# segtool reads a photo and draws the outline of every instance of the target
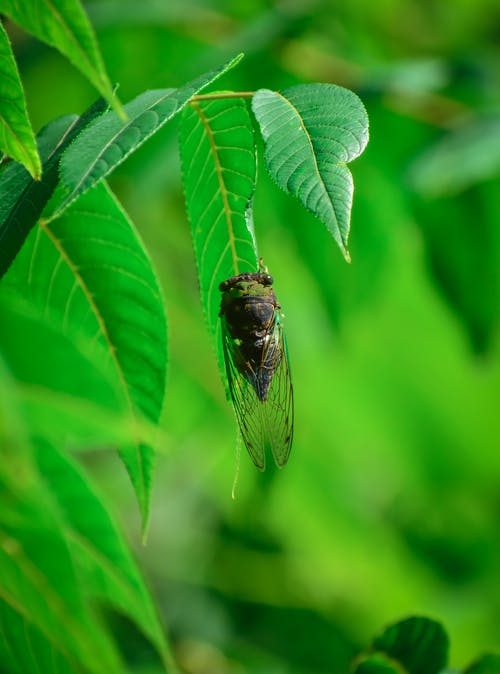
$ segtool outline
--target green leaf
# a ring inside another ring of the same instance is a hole
[[[121,446],[132,441],[138,436],[151,443],[156,440],[158,431],[155,425],[142,418],[133,417],[116,380],[116,371],[101,350],[95,348],[95,343],[83,335],[67,338],[49,325],[43,316],[7,285],[8,276],[0,290],[0,314],[2,318],[2,329],[0,333],[0,350],[15,380],[18,404],[32,433],[48,439],[59,446],[69,447],[73,450],[90,451],[97,448]]]
[[[155,424],[143,418],[132,417],[129,409],[108,409],[89,397],[91,391],[82,384],[80,391],[85,391],[85,398],[79,397],[49,388],[18,382],[18,393],[23,414],[33,433],[45,438],[55,445],[69,447],[72,452],[89,452],[107,447],[114,448],[128,445],[138,436],[148,445],[153,445],[159,441],[159,431]],[[162,445],[166,443],[166,438],[162,438]]]
[[[22,163],[30,173],[34,179],[39,180],[41,176],[41,164],[34,136],[27,113],[23,89],[8,37],[0,21],[0,149],[8,156]]]
[[[362,153],[368,141],[368,118],[361,100],[352,92],[339,86],[327,84],[307,84],[292,87],[281,92],[275,92],[265,89],[257,90],[252,101],[252,107],[260,127],[264,141],[266,166],[271,176],[282,189],[295,197],[326,226],[341,249],[348,262],[350,258],[347,248],[353,192],[352,176],[346,164]]]
[[[2,671],[11,674],[59,674],[71,674],[75,672],[70,661],[63,652],[60,645],[52,642],[45,636],[41,629],[37,628],[32,622],[3,601],[0,601],[0,662],[2,666]]]
[[[164,395],[166,371],[166,324],[161,293],[151,262],[132,224],[106,185],[102,183],[82,197],[60,218],[41,225],[33,232],[6,278],[8,284],[23,292],[31,307],[55,329],[71,340],[92,345],[92,358],[99,362],[109,363],[114,369],[117,383],[133,417],[143,417],[156,424],[160,415]],[[143,526],[147,525],[153,465],[153,450],[139,435],[139,423],[134,443],[120,450],[136,491],[143,518]]]
[[[368,655],[379,654],[384,654],[393,662],[400,666],[401,670],[408,674],[437,674],[445,667],[448,657],[448,638],[442,626],[438,623],[430,619],[422,617],[411,617],[405,620],[396,623],[387,628],[381,635],[375,638],[369,651]]]
[[[111,365],[103,356],[102,350],[97,349],[94,343],[83,335],[62,334],[57,328],[50,325],[40,308],[29,304],[24,297],[7,285],[6,278],[0,288],[0,314],[2,318],[2,329],[0,333],[0,351],[12,375],[18,384],[41,396],[53,394],[63,395],[72,400],[90,402],[94,405],[109,412],[121,415],[127,406],[117,385],[115,373]]]
[[[368,656],[360,661],[357,661],[353,669],[353,674],[408,674],[398,663],[390,660],[385,654],[376,653]]]
[[[22,674],[38,673],[36,666],[45,660],[49,651],[66,656],[74,665],[75,672],[83,670],[95,674],[120,674],[122,670],[120,659],[112,642],[82,594],[79,579],[50,494],[44,489],[33,463],[30,445],[13,401],[12,387],[3,368],[0,375],[0,619],[9,621],[9,630],[4,632],[0,652],[5,648],[16,654],[17,663],[29,637],[33,659],[21,663],[27,667]]]
[[[10,671],[25,674],[80,672],[124,672],[108,636],[93,611],[96,603],[111,606],[134,622],[157,649],[168,672],[173,671],[172,660],[150,596],[122,536],[100,497],[81,468],[65,454],[39,439],[31,446],[21,413],[19,386],[0,361],[0,663]],[[33,371],[33,379],[37,379],[37,366],[32,353],[37,348],[43,350],[42,358],[51,358],[41,321],[16,321],[16,311],[4,299],[0,308],[8,329],[22,339],[24,327],[27,338],[20,348]],[[0,334],[0,347],[19,374],[17,365],[2,330]],[[59,349],[63,342],[56,342],[54,348]],[[30,352],[29,342],[36,342]]]
[[[465,670],[464,674],[500,674],[500,655],[494,654],[485,654],[472,664]]]
[[[60,509],[64,533],[69,542],[81,576],[83,591],[92,599],[109,604],[125,615],[141,629],[146,637],[155,645],[166,666],[171,662],[171,657],[149,593],[118,528],[109,514],[100,497],[83,472],[69,457],[46,443],[38,443],[36,455],[39,468]]]
[[[20,2],[16,0],[0,0],[0,12],[8,16],[27,31],[48,44],[55,47],[71,61],[73,65],[79,69],[114,108],[120,109],[120,107],[106,73],[93,29],[83,8],[78,0],[24,0]]]
[[[256,167],[255,144],[250,116],[244,100],[235,98],[196,102],[187,107],[183,115],[180,132],[180,146],[184,188],[197,264],[202,303],[210,331],[220,350],[220,345],[217,336],[219,325],[218,315],[220,303],[219,283],[230,276],[246,271],[257,272],[257,254],[251,217],[251,202],[256,182]]]
[[[101,114],[107,105],[100,99],[79,118],[75,116],[64,116],[49,123],[38,135],[38,145],[43,168],[43,176],[41,181],[35,181],[21,165],[11,162],[0,171],[0,278],[4,275],[17,254],[29,233],[38,220],[58,181],[58,163],[62,153],[67,146],[95,116]]]
[[[144,92],[125,106],[128,121],[124,123],[115,112],[110,111],[97,120],[77,138],[65,154],[61,162],[61,175],[62,185],[58,203],[49,217],[56,217],[79,196],[106,176],[168,121],[181,111],[190,98],[237,64],[241,60],[242,54],[178,89],[163,89]]]
[[[454,195],[479,182],[500,174],[500,115],[496,113],[478,117],[449,133],[423,152],[412,164],[409,171],[409,179],[415,190],[428,197]]]
[[[500,219],[500,203],[498,199],[500,180],[479,184],[469,191],[457,195],[433,199],[417,198],[413,203],[415,218],[422,231],[425,256],[434,284],[464,327],[472,348],[479,354],[486,354],[495,347],[499,324],[500,288],[500,240],[498,223]]]

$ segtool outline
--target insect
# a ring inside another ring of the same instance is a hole
[[[219,287],[222,294],[220,312],[223,350],[229,388],[240,431],[247,449],[255,465],[261,470],[265,469],[266,453],[270,450],[277,466],[281,468],[286,464],[290,453],[293,434],[293,392],[282,315],[273,288],[273,278],[266,270],[255,273],[241,273],[222,282]]]

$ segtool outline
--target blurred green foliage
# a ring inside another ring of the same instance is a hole
[[[277,89],[308,81],[331,82],[352,88],[364,100],[372,126],[367,152],[350,166],[355,184],[350,243],[352,264],[347,266],[330,236],[318,222],[272,185],[261,166],[253,213],[258,241],[285,312],[296,399],[295,442],[285,471],[262,477],[243,455],[235,502],[230,499],[235,463],[235,422],[225,397],[199,303],[195,265],[183,202],[175,125],[168,125],[115,172],[109,181],[140,231],[157,266],[167,302],[170,331],[170,368],[163,422],[165,437],[157,470],[148,546],[141,548],[139,515],[124,469],[107,453],[88,460],[99,483],[110,495],[140,559],[170,632],[178,661],[188,673],[339,674],[382,624],[416,612],[442,619],[450,633],[452,667],[463,667],[479,652],[500,648],[500,504],[499,401],[500,181],[498,162],[500,102],[499,5],[493,0],[458,0],[452,4],[411,0],[337,3],[325,0],[227,2],[95,0],[86,4],[112,81],[119,82],[122,101],[146,89],[181,85],[241,50],[247,58],[224,78],[224,88],[236,90]],[[11,34],[35,131],[61,113],[82,112],[96,97],[90,84],[56,52],[12,28]],[[136,647],[130,655],[132,671],[155,673],[147,648]],[[119,623],[116,631],[124,644],[133,643],[130,625]],[[471,167],[471,143],[483,157]]]

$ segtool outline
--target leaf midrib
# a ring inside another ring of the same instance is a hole
[[[90,59],[85,49],[79,40],[75,32],[71,30],[71,29],[59,11],[50,0],[45,0],[46,3],[49,9],[53,14],[56,20],[73,43],[83,59],[87,64],[91,71],[95,71],[97,75],[96,82],[103,92],[108,90],[105,80],[103,81],[102,75],[98,70],[103,67],[99,58],[95,53],[95,42],[92,46],[94,50],[94,57],[96,57],[98,62],[96,66]],[[90,37],[92,43],[93,41],[93,36],[90,28]]]
[[[137,418],[123,369],[116,353],[116,348],[111,339],[103,317],[85,281],[69,256],[66,252],[61,242],[50,228],[47,221],[39,223],[39,227],[44,231],[77,280],[94,313],[105,340],[107,342],[112,359],[115,364],[128,407],[134,420]],[[140,448],[140,441],[136,439],[134,442],[134,446],[138,462],[140,477],[140,482],[142,489],[142,498],[146,492],[146,487],[144,471]]]
[[[327,197],[331,207],[332,214],[335,219],[335,223],[342,243],[341,248],[344,255],[347,261],[350,261],[350,256],[345,244],[343,235],[339,225],[339,221],[336,214],[335,207],[327,189],[325,183],[318,166],[315,149],[310,135],[304,123],[303,119],[295,105],[287,98],[279,92],[275,92],[280,98],[292,108],[298,119],[309,145],[315,170],[323,189],[323,191]],[[335,165],[342,165],[342,162],[337,161]]]
[[[70,188],[70,193],[64,198],[55,212],[48,216],[45,221],[48,222],[57,218],[77,199],[81,192],[79,191],[85,189],[85,183],[98,163],[112,146],[116,144],[116,140],[136,123],[145,113],[153,111],[156,106],[161,102],[172,96],[178,90],[174,89],[168,89],[168,94],[163,94],[146,108],[122,125],[103,147],[92,161],[87,170],[82,176],[76,185]],[[127,151],[123,153],[119,163],[123,162],[136,148],[135,145]],[[110,170],[109,166],[99,179],[99,182],[106,177]],[[145,141],[154,131],[142,138],[139,144]],[[164,121],[168,121],[178,110],[177,108],[172,115]],[[102,117],[96,119],[96,124],[104,118]],[[62,181],[63,186],[65,181]]]
[[[218,153],[218,147],[208,120],[200,106],[197,102],[192,101],[191,104],[198,114],[204,127],[207,138],[208,138],[214,161],[219,188],[223,202],[224,210],[228,233],[229,242],[235,275],[239,274],[238,259],[236,249],[234,231],[231,216],[231,211],[228,199],[228,192],[226,188],[222,173],[222,168]]]

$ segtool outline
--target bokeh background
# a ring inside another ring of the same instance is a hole
[[[104,489],[135,550],[155,596],[184,670],[194,674],[333,674],[346,672],[351,658],[387,623],[417,613],[442,620],[451,636],[451,665],[461,668],[482,650],[500,650],[500,342],[499,338],[500,238],[500,6],[497,0],[455,0],[449,3],[411,0],[291,1],[95,0],[84,4],[96,29],[106,66],[123,102],[148,88],[180,85],[236,53],[244,51],[247,58],[220,83],[231,90],[281,89],[302,82],[331,82],[352,88],[364,101],[370,118],[371,140],[365,153],[350,166],[356,182],[351,235],[352,265],[347,265],[324,227],[270,182],[261,161],[254,216],[259,247],[272,274],[285,315],[296,400],[295,440],[290,461],[284,471],[258,474],[243,449],[235,502],[230,498],[236,463],[236,426],[223,389],[199,303],[195,264],[183,201],[175,122],[168,125],[114,173],[109,181],[139,229],[155,262],[164,289],[169,325],[170,365],[148,545],[141,548],[139,519],[132,489],[119,460],[105,452],[93,456],[89,466]],[[97,97],[88,82],[56,52],[14,29],[12,36],[35,130],[63,113],[82,111]],[[135,672],[157,672],[145,644],[124,624],[117,626]]]

